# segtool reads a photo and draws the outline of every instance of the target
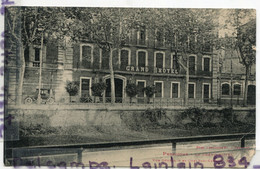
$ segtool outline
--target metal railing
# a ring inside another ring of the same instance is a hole
[[[177,143],[191,142],[198,141],[209,141],[218,140],[229,141],[240,140],[240,148],[245,148],[245,140],[249,138],[255,138],[255,133],[240,133],[236,134],[232,134],[214,135],[199,136],[187,137],[181,137],[165,139],[149,140],[132,141],[118,142],[96,143],[75,144],[65,145],[38,146],[29,147],[25,147],[7,148],[6,151],[6,156],[11,163],[15,158],[19,158],[24,157],[26,153],[29,157],[36,157],[48,154],[48,155],[63,154],[69,154],[73,153],[73,152],[77,154],[77,161],[82,164],[82,154],[85,149],[98,149],[102,148],[102,150],[105,148],[119,147],[120,148],[124,147],[125,148],[131,146],[140,146],[149,145],[164,144],[171,143],[172,147],[172,152],[175,153],[176,151]]]
[[[234,107],[244,107],[242,100],[233,99],[232,106],[230,99],[223,99],[215,101],[209,98],[197,99],[190,98],[185,105],[184,98],[152,98],[148,99],[147,97],[133,97],[130,103],[130,98],[116,97],[115,100],[115,106],[125,107],[132,106],[138,107],[142,106],[144,107],[159,108],[163,108],[172,107],[170,108],[179,107]],[[72,104],[77,105],[75,104],[90,106],[104,106],[106,107],[111,105],[111,97],[96,97],[92,96],[86,97],[73,96],[71,97],[67,96],[63,96],[58,100],[53,96],[49,97],[45,96],[47,97],[42,99],[41,104]],[[22,104],[37,104],[37,95],[22,95]],[[7,102],[10,106],[16,104],[17,96],[13,95],[7,95]],[[253,107],[256,105],[247,105]],[[27,98],[32,98],[31,102],[29,101],[31,100]]]

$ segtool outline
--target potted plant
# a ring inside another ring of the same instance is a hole
[[[127,84],[126,88],[126,92],[127,94],[130,98],[130,103],[132,103],[132,98],[136,96],[138,92],[137,87],[137,85],[133,83],[128,83],[130,84]]]
[[[149,105],[150,101],[150,97],[151,99],[156,92],[156,89],[154,85],[151,85],[146,87],[142,90],[145,92],[145,93],[148,99],[147,102]]]
[[[107,86],[106,87],[106,83],[102,82],[98,82],[100,83],[93,83],[91,88],[93,96],[95,97],[94,100],[95,103],[98,102],[100,101],[96,99],[100,99],[98,98],[101,97]]]
[[[66,87],[65,88],[66,90],[69,94],[70,98],[70,102],[75,102],[75,99],[72,100],[72,96],[76,96],[78,94],[79,88],[79,82],[73,81],[67,81]]]

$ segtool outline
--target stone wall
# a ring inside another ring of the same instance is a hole
[[[78,109],[74,105],[70,105],[68,109],[66,109],[66,106],[56,105],[52,105],[51,108],[45,109],[45,110],[40,107],[33,109],[9,109],[8,113],[14,115],[15,121],[19,121],[21,125],[30,127],[31,126],[41,125],[43,127],[55,127],[68,128],[72,126],[79,126],[89,128],[93,127],[114,128],[121,128],[122,130],[126,128],[138,130],[138,127],[142,128],[145,125],[147,125],[147,120],[142,117],[142,113],[145,112],[146,108],[136,109],[133,108],[129,109],[108,109],[85,109],[81,108],[77,105]],[[165,109],[166,115],[161,118],[158,123],[166,124],[165,123],[176,126],[180,123],[184,124],[191,122],[187,119],[179,120],[178,116],[184,109],[182,108],[172,110],[174,109]],[[238,121],[254,123],[254,117],[250,117],[250,112],[252,116],[256,113],[254,109],[244,109],[238,110],[234,109],[234,114]],[[221,122],[221,118],[216,117],[212,123],[216,123]],[[72,108],[75,107],[75,109]]]

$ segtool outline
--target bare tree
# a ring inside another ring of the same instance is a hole
[[[61,11],[64,8],[57,8],[23,7],[7,7],[5,12],[6,18],[6,22],[5,27],[7,40],[10,48],[17,45],[19,72],[17,89],[17,93],[16,104],[22,104],[22,98],[23,86],[25,67],[25,63],[24,50],[31,45],[35,44],[39,44],[41,40],[42,34],[48,34],[48,38],[45,39],[45,44],[49,40],[54,40],[58,42],[59,40],[64,38],[64,35],[69,31],[66,28],[64,21],[64,17]]]
[[[243,99],[243,105],[246,106],[247,104],[248,86],[248,82],[250,74],[251,67],[255,64],[256,54],[256,17],[255,10],[245,9],[234,9],[229,12],[229,16],[230,16],[227,20],[228,25],[226,26],[233,30],[232,34],[234,38],[234,41],[233,50],[236,50],[240,58],[240,62],[245,68],[245,85],[243,93],[244,98]]]
[[[192,72],[189,66],[190,65],[189,60],[189,56],[192,54],[203,54],[209,51],[205,51],[205,45],[213,47],[216,31],[218,25],[216,21],[218,14],[219,10],[207,9],[199,9],[201,10],[193,9],[166,9],[167,11],[165,17],[165,27],[167,34],[166,38],[168,42],[172,44],[172,49],[175,54],[178,63],[185,72],[185,88],[184,105],[187,105],[188,101],[188,94],[190,73],[196,73]],[[207,53],[212,55],[212,50]]]

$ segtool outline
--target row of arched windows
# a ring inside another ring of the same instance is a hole
[[[221,90],[222,88],[221,93],[223,95],[227,95],[225,96],[231,95],[231,91],[230,84],[228,83],[223,83],[221,86]],[[242,87],[242,85],[237,83],[236,82],[233,86],[233,91],[232,89],[233,95],[237,95],[237,96],[241,95]]]
[[[120,50],[117,63],[119,64],[121,68],[125,68],[127,66],[131,65],[133,66],[144,67],[148,66],[148,51],[143,49],[138,49],[136,52],[136,59],[135,63],[131,63],[131,49],[128,48],[124,48]],[[91,44],[82,44],[80,48],[80,61],[83,68],[90,68],[93,63],[93,45]],[[165,68],[166,61],[165,56],[165,52],[163,51],[155,51],[153,61],[154,59],[154,64],[153,66],[157,68]],[[101,68],[103,68],[107,69],[109,64],[109,53],[103,50],[101,50],[100,58],[101,64]],[[189,69],[191,74],[193,74],[197,69],[197,57],[196,55],[193,55],[189,56]],[[211,57],[209,56],[203,56],[202,63],[202,70],[205,71],[211,71]],[[173,52],[170,57],[170,68],[178,70],[179,68],[177,58]]]

